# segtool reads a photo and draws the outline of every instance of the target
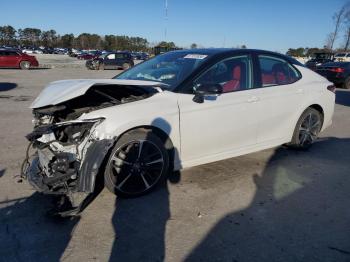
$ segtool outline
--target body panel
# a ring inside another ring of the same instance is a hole
[[[154,86],[158,86],[162,85],[161,83],[148,81],[132,80],[103,79],[78,79],[74,80],[66,80],[56,81],[51,83],[47,86],[45,88],[34,101],[29,108],[37,108],[46,106],[51,105],[55,105],[82,95],[92,86],[96,84],[103,84],[124,85],[147,86],[151,87]]]

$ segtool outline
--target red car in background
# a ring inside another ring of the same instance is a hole
[[[15,68],[28,69],[32,67],[37,67],[40,65],[39,64],[35,56],[31,56],[21,52],[21,51],[14,49],[0,49],[0,68]]]
[[[99,56],[98,54],[87,53],[83,53],[83,54],[77,56],[78,59],[83,60],[89,60],[95,58]]]

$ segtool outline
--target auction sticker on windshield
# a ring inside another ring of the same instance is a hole
[[[184,58],[195,59],[203,59],[207,57],[207,55],[197,54],[186,54],[188,55],[184,56]]]

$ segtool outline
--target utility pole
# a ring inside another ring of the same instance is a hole
[[[167,39],[167,30],[168,14],[168,0],[165,0],[165,26],[164,37],[164,41],[168,40]]]

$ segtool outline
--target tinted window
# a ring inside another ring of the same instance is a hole
[[[17,53],[13,51],[9,51],[8,54],[10,56],[17,56],[18,54]]]
[[[106,56],[106,59],[113,60],[111,59],[115,59],[116,55],[114,54],[110,54]]]
[[[291,65],[286,61],[282,59],[276,57],[260,55],[259,60],[261,72],[262,87],[278,85],[290,84],[300,79],[300,75],[298,71]]]
[[[208,54],[199,53],[195,53],[191,50],[188,51],[180,51],[170,52],[160,55],[156,56],[151,59],[139,64],[115,77],[115,79],[130,79],[134,80],[155,81],[160,82],[166,85],[161,87],[168,90],[174,90],[179,83],[183,81],[197,68],[204,62],[207,60]]]
[[[248,89],[252,87],[251,66],[251,59],[247,56],[240,56],[238,57],[226,58],[213,66],[203,74],[196,80],[194,82],[195,87],[200,85],[207,84],[220,84],[223,89],[223,93],[231,92],[236,91]]]
[[[116,53],[116,59],[123,59],[125,56],[126,55],[122,53],[118,53],[117,55]]]

